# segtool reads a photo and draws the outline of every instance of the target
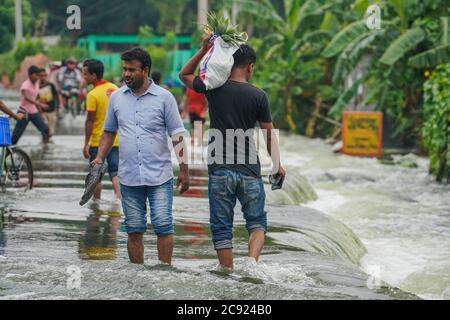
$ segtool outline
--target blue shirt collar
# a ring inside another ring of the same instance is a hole
[[[150,79],[151,84],[150,85],[148,89],[146,91],[142,96],[144,96],[148,94],[155,96],[157,96],[159,92],[158,91],[158,85],[156,85],[154,81]],[[127,86],[124,92],[126,93],[127,92],[134,94],[131,89]]]

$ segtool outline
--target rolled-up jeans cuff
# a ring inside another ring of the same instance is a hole
[[[232,240],[221,240],[219,241],[215,241],[214,243],[214,247],[217,252],[217,250],[228,249],[232,249],[233,247]]]
[[[169,225],[165,226],[157,226],[159,227],[153,226],[155,234],[158,236],[166,236],[174,234],[174,230],[173,225]]]
[[[260,224],[254,224],[256,225],[252,225],[247,228],[249,234],[250,234],[256,231],[264,231],[264,233],[267,233],[267,228],[264,226]]]
[[[125,227],[127,234],[129,234],[144,233],[148,230],[145,228],[141,228],[129,227],[125,226]]]

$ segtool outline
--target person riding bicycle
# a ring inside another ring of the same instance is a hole
[[[15,113],[9,108],[5,105],[3,101],[0,100],[0,111],[1,111],[11,117],[18,121],[22,120],[25,116],[23,113]]]
[[[66,62],[66,66],[62,67],[58,75],[58,82],[60,87],[60,91],[63,98],[63,104],[65,109],[68,104],[69,99],[75,96],[77,105],[78,105],[80,101],[80,97],[82,82],[82,75],[81,71],[77,67],[77,62],[75,58],[68,58]]]

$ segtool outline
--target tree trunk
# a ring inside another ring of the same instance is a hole
[[[306,131],[306,136],[313,138],[315,134],[315,130],[318,114],[320,113],[321,105],[321,99],[320,95],[317,95],[315,98],[315,106],[313,114],[312,114],[310,119],[309,119]]]
[[[293,98],[292,93],[292,80],[289,80],[285,91],[285,97],[286,105],[284,118],[287,123],[289,128],[292,133],[296,133],[297,131],[297,127],[293,118],[294,108]]]

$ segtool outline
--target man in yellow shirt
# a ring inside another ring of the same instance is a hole
[[[102,61],[91,59],[85,61],[83,67],[83,75],[87,84],[91,84],[95,87],[87,94],[86,105],[87,116],[85,126],[85,145],[83,151],[83,156],[91,162],[96,158],[105,120],[110,95],[119,88],[110,82],[103,80],[104,68]],[[118,174],[119,156],[119,151],[118,134],[114,142],[113,147],[107,157],[108,171],[113,187],[116,199],[121,199]],[[99,184],[94,194],[94,201],[101,198],[102,185]]]

